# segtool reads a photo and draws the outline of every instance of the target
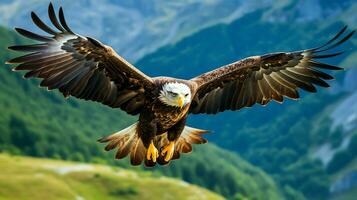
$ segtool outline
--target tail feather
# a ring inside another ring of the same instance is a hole
[[[171,160],[179,159],[181,153],[190,153],[192,150],[192,144],[202,144],[207,143],[207,140],[200,135],[204,134],[209,132],[208,131],[194,128],[187,126],[186,125],[181,135],[177,140],[175,144],[175,151]],[[168,144],[169,142],[167,138],[167,134],[163,134],[163,135],[157,137],[158,147],[162,147]],[[158,159],[158,163],[161,165],[165,165],[169,163],[170,162],[165,161],[163,156],[160,155]]]
[[[130,153],[131,163],[133,165],[140,165],[145,158],[146,150],[146,149],[138,135],[137,130],[138,123],[136,123],[118,132],[98,140],[99,142],[104,143],[109,142],[109,143],[105,148],[106,152],[112,150],[116,148],[118,149],[115,158],[117,159],[121,159],[125,157]]]
[[[176,142],[175,147],[176,145],[175,150],[179,153],[188,153],[192,151],[192,144],[202,144],[207,143],[207,140],[201,136],[204,134],[208,133],[208,131],[194,128],[187,126],[186,125],[180,137]]]
[[[203,130],[186,126],[185,127],[181,135],[181,138],[185,140],[186,140],[187,143],[194,144],[202,144],[207,143],[207,140],[200,135],[205,134],[209,132],[210,131],[204,130]]]
[[[131,151],[132,146],[134,142],[135,141],[131,138],[128,139],[128,140],[121,145],[122,144],[119,144],[117,152],[115,158],[117,159],[121,159],[127,156]]]
[[[140,165],[145,158],[146,160],[146,154],[147,150],[144,145],[142,141],[139,137],[137,133],[136,135],[136,138],[133,140],[135,141],[132,147],[130,156],[131,164],[135,166],[138,165]]]
[[[144,145],[138,133],[138,123],[135,123],[127,128],[111,135],[102,138],[97,141],[104,143],[108,143],[104,150],[109,151],[117,148],[115,159],[122,159],[130,154],[130,161],[132,165],[140,165],[144,160],[147,167],[153,167],[156,163],[146,159],[147,148]],[[181,135],[177,140],[175,144],[175,151],[173,155],[172,160],[179,159],[181,153],[188,153],[192,151],[192,144],[203,144],[208,141],[200,135],[209,132],[207,131],[185,126],[185,127]],[[169,141],[166,134],[155,136],[154,141],[155,146],[159,149],[160,153],[163,147],[169,144]],[[165,161],[163,156],[160,154],[158,160],[157,158],[157,163],[161,165],[165,165],[170,162]]]

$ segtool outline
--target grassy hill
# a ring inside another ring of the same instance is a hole
[[[4,154],[0,154],[0,167],[1,171],[0,178],[0,200],[35,199],[49,199],[53,200],[68,199],[84,199],[88,200],[103,199],[113,200],[116,199],[149,199],[186,199],[219,200],[224,198],[207,190],[187,183],[180,180],[159,176],[155,176],[147,172],[137,172],[110,166],[58,161],[15,156],[11,156]]]
[[[10,66],[2,66],[0,70],[0,125],[0,152],[5,152],[13,154],[52,158],[85,162],[91,162],[114,165],[141,171],[144,169],[130,167],[128,160],[114,160],[114,155],[103,150],[104,146],[95,141],[100,137],[122,129],[134,122],[136,118],[127,115],[118,110],[114,110],[97,103],[78,100],[72,98],[65,100],[59,92],[49,92],[44,89],[38,88],[38,80],[24,80],[19,73],[12,72]],[[258,168],[254,167],[236,155],[212,145],[201,145],[196,148],[192,154],[188,155],[166,167],[160,167],[153,169],[156,173],[180,178],[188,182],[200,185],[230,198],[269,199],[282,199],[280,191],[273,180]],[[13,56],[5,48],[11,44],[17,44],[26,42],[4,28],[0,28],[0,62],[3,63],[7,59]]]

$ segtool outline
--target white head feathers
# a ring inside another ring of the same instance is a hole
[[[168,83],[164,84],[160,93],[159,99],[165,104],[171,106],[179,107],[181,108],[188,104],[191,100],[191,91],[189,87],[185,84],[176,82],[171,82],[173,83]]]

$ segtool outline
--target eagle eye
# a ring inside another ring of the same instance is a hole
[[[167,92],[173,97],[176,97],[178,94],[170,91]]]
[[[186,97],[190,94],[186,93],[188,94],[185,94],[185,98]]]

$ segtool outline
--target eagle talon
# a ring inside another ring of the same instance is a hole
[[[175,142],[171,141],[168,145],[164,147],[161,153],[162,156],[165,156],[164,160],[167,162],[170,161],[173,156],[175,148]]]
[[[147,151],[147,160],[153,160],[151,161],[156,162],[157,157],[158,159],[159,154],[158,150],[156,148],[153,143],[154,142],[151,142]]]

